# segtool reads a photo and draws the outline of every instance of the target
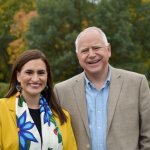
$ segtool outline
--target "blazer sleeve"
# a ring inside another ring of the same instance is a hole
[[[53,88],[56,98],[57,101],[61,106],[60,101],[58,91],[57,84],[54,86],[54,90]]]
[[[140,129],[139,146],[140,150],[150,150],[150,91],[149,86],[147,80],[145,76],[144,75],[141,81],[141,84],[139,94],[139,98],[140,102],[139,100],[140,117]]]
[[[77,150],[76,142],[75,139],[71,124],[70,117],[69,113],[68,112],[64,110],[65,113],[67,117],[67,122],[62,125],[61,125],[59,120],[57,117],[56,120],[57,121],[60,128],[61,134],[62,134],[63,146],[63,150]]]
[[[2,127],[1,127],[1,111],[0,111],[0,150],[2,149]],[[1,104],[0,104],[0,108],[1,108]],[[0,110],[1,110],[1,109]]]

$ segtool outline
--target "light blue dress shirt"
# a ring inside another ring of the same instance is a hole
[[[107,121],[107,111],[108,105],[107,107],[109,89],[110,81],[110,75],[111,77],[110,68],[109,71],[108,76],[104,84],[101,89],[96,89],[94,85],[87,79],[87,78],[85,74],[85,88],[87,105],[88,117],[89,131],[90,129],[91,146],[92,146],[91,150],[106,150],[106,139]]]

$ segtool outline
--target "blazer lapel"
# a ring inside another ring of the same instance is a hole
[[[88,117],[87,113],[86,100],[85,92],[84,88],[85,90],[84,83],[85,85],[84,80],[84,73],[82,73],[79,78],[80,79],[76,80],[76,82],[74,86],[73,85],[73,89],[75,96],[76,100],[80,115],[82,119],[86,129],[88,135],[90,138],[88,123]]]
[[[111,67],[111,78],[109,95],[108,102],[108,107],[107,122],[107,136],[110,128],[110,127],[113,117],[117,103],[121,90],[123,83],[123,79],[121,75],[116,69]]]
[[[16,120],[16,108],[15,110],[16,102],[16,95],[15,95],[11,97],[10,97],[7,102],[8,107],[11,115],[15,124],[16,125],[17,125]]]

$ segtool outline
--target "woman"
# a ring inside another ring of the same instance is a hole
[[[14,65],[11,78],[9,90],[5,98],[0,100],[0,150],[48,150],[76,150],[76,144],[71,126],[69,114],[64,110],[60,106],[57,102],[53,90],[52,77],[50,67],[47,60],[45,56],[41,51],[37,50],[27,50],[19,57]]]

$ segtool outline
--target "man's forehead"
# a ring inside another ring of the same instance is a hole
[[[83,30],[80,34],[79,37],[84,36],[88,34],[90,34],[95,33],[100,35],[100,31],[99,33],[96,29],[85,29],[87,30]]]
[[[93,39],[91,40],[95,39],[94,40],[96,39],[94,38],[101,39],[101,37],[100,33],[97,32],[99,31],[89,30],[88,31],[84,31],[78,38],[78,42],[80,42],[86,39]]]

